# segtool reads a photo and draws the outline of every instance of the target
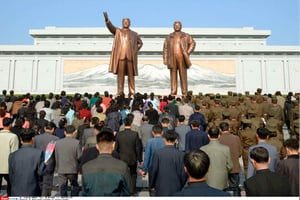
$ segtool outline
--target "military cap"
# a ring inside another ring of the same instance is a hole
[[[223,116],[228,117],[230,116],[230,111],[226,109],[222,112],[222,114]]]

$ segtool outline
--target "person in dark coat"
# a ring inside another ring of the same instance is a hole
[[[10,154],[9,159],[9,175],[11,183],[11,196],[42,196],[42,191],[40,183],[41,177],[46,172],[46,168],[44,162],[44,153],[42,150],[38,149],[32,147],[33,142],[33,138],[35,134],[35,131],[31,129],[26,129],[21,132],[21,139],[23,143],[22,148]]]
[[[187,175],[184,170],[184,166],[183,161],[184,153],[175,148],[175,142],[177,138],[177,134],[172,130],[168,130],[164,135],[164,141],[166,146],[161,149],[156,150],[153,154],[152,163],[149,170],[149,185],[150,189],[154,192],[156,196],[170,196],[174,193],[181,190],[184,186],[187,179]]]
[[[120,159],[121,160],[125,162],[128,166],[130,170],[131,179],[132,183],[132,189],[131,187],[132,195],[136,194],[135,193],[136,188],[137,170],[137,162],[141,163],[142,161],[143,150],[142,143],[137,132],[131,130],[132,119],[131,121],[131,119],[127,117],[124,122],[125,126],[125,130],[121,131],[117,134],[116,139],[115,150],[119,153]]]
[[[230,196],[230,194],[221,190],[217,189],[214,188],[207,185],[205,176],[208,171],[210,165],[210,161],[209,157],[204,151],[197,149],[185,154],[184,159],[184,164],[185,168],[184,168],[189,177],[188,180],[188,185],[180,191],[175,193],[174,196]]]
[[[97,142],[96,147],[98,151],[98,156],[94,159],[87,162],[82,166],[82,180],[83,196],[131,196],[131,186],[130,173],[128,167],[126,163],[113,157],[112,153],[114,149],[114,136],[111,130],[106,129],[106,130],[100,132],[96,137]]]
[[[284,143],[285,148],[287,153],[287,158],[283,160],[280,161],[277,169],[277,173],[284,175],[286,175],[289,179],[292,189],[292,195],[295,196],[300,196],[299,191],[299,151],[298,153],[299,145],[299,141],[296,139],[294,139],[290,138],[292,139],[287,139]]]
[[[279,174],[271,171],[269,169],[270,160],[269,153],[267,149],[263,147],[255,147],[250,151],[250,155],[251,163],[256,170],[256,174],[245,181],[246,196],[290,196],[292,195],[291,191],[291,187],[289,182],[288,177]]]
[[[191,131],[187,132],[186,136],[185,137],[185,150],[186,152],[197,149],[201,148],[203,146],[208,144],[210,142],[206,133],[200,129],[200,121],[198,120],[193,120],[191,123]]]
[[[196,104],[194,109],[194,113],[191,115],[190,116],[188,121],[188,125],[190,125],[191,127],[192,121],[197,120],[201,121],[200,122],[200,129],[203,131],[207,130],[206,129],[206,125],[207,127],[205,116],[201,113],[200,112],[200,105]]]

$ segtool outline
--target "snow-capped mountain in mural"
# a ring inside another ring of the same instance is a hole
[[[101,65],[96,67],[74,73],[66,74],[64,76],[64,82],[63,87],[66,91],[75,92],[93,92],[97,91],[102,92],[106,90],[115,94],[117,85],[116,75],[108,72],[108,65]],[[222,73],[196,65],[194,65],[188,69],[188,89],[193,91],[196,93],[201,92],[206,93],[210,92],[219,93],[225,93],[229,90],[235,91],[236,84],[235,81],[235,75]],[[162,65],[151,65],[148,64],[144,65],[139,65],[138,69],[139,75],[135,77],[136,92],[154,92],[157,94],[168,94],[170,91],[170,73],[166,66]],[[178,79],[178,94],[180,94],[180,79]],[[127,91],[127,79],[125,79],[125,83],[124,90]]]

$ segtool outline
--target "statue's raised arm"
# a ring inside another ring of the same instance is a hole
[[[106,22],[110,21],[109,20],[108,15],[106,11],[103,12],[103,13],[105,21]]]

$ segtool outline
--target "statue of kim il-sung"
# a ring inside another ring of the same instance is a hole
[[[182,25],[180,21],[175,21],[173,25],[174,31],[167,36],[164,42],[163,51],[163,56],[164,64],[170,69],[171,89],[171,94],[176,96],[177,92],[177,71],[179,71],[180,81],[181,85],[182,95],[187,95],[188,88],[187,87],[187,69],[192,65],[189,56],[194,50],[196,44],[192,37],[188,34],[181,31]]]
[[[104,17],[106,25],[108,29],[114,36],[114,41],[111,55],[109,68],[109,72],[117,74],[117,93],[120,94],[124,93],[124,80],[126,75],[128,76],[128,80],[129,96],[135,95],[135,81],[134,76],[138,76],[138,62],[137,55],[139,51],[143,44],[141,39],[138,34],[130,29],[130,19],[125,17],[122,21],[122,28],[118,28],[113,25],[109,19],[107,12],[103,12]]]

